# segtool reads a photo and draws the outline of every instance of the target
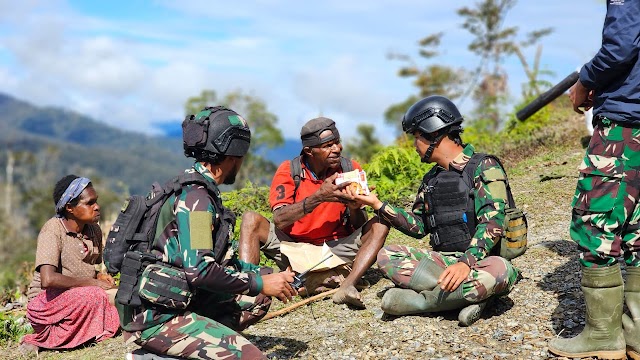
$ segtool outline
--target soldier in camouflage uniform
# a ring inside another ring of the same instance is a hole
[[[166,201],[161,211],[152,252],[166,263],[183,270],[190,288],[195,292],[188,307],[183,310],[153,305],[145,301],[140,308],[123,307],[119,309],[127,342],[133,341],[152,353],[199,359],[265,359],[260,350],[237,332],[256,322],[265,315],[271,302],[270,296],[275,296],[285,302],[297,293],[289,284],[295,274],[288,270],[273,275],[255,265],[245,263],[231,256],[229,237],[232,233],[235,216],[222,207],[219,191],[212,195],[203,185],[192,184],[186,186]],[[222,107],[205,108],[195,116],[187,117],[183,124],[185,154],[197,160],[187,172],[197,172],[214,185],[233,183],[249,147],[250,131],[244,119],[233,111]],[[225,259],[218,264],[216,252],[226,253]],[[129,354],[134,360],[138,354]]]
[[[434,251],[396,245],[385,246],[378,254],[377,263],[382,272],[399,287],[388,290],[383,297],[381,306],[386,313],[398,315],[443,311],[462,308],[459,315],[460,325],[467,326],[478,320],[490,297],[508,294],[516,282],[519,272],[510,262],[500,256],[490,256],[503,234],[505,211],[508,201],[505,171],[494,157],[487,156],[472,164],[473,184],[463,188],[464,169],[474,156],[474,146],[463,144],[460,138],[462,117],[453,103],[442,96],[430,96],[414,104],[406,113],[403,120],[403,130],[415,136],[414,146],[424,162],[435,162],[436,166],[426,175],[419,190],[411,213],[381,201],[373,194],[367,196],[355,195],[356,199],[374,209],[382,221],[410,236],[420,239],[430,233],[430,242]]]
[[[582,272],[581,286],[586,303],[586,323],[582,332],[574,338],[566,339],[558,338],[551,341],[548,348],[554,354],[571,358],[590,357],[613,359],[640,359],[640,221],[640,73],[640,0],[617,1],[608,0],[601,47],[593,59],[581,68],[578,81],[570,90],[570,98],[576,112],[582,114],[584,109],[593,108],[594,132],[581,165],[576,191],[574,196],[570,234],[581,250],[580,261]],[[618,260],[621,255],[625,261],[627,278],[624,284]],[[631,316],[623,314],[623,297]]]

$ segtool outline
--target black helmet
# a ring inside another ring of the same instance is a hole
[[[221,106],[207,107],[195,115],[188,115],[182,123],[183,133],[183,142],[185,155],[196,159],[210,157],[206,155],[214,154],[234,156],[243,156],[247,153],[250,143],[251,133],[246,121],[238,114],[234,111]]]
[[[463,119],[457,107],[448,99],[442,96],[433,95],[425,98],[417,102],[409,108],[403,117],[402,122],[403,131],[407,133],[412,133],[418,130],[425,134],[429,134],[434,133],[441,129],[454,126],[449,131],[461,129],[460,125]]]

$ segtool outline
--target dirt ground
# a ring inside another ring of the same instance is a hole
[[[527,213],[529,224],[529,250],[522,256],[512,261],[521,271],[523,277],[511,294],[496,301],[477,323],[468,328],[458,327],[457,312],[419,316],[390,317],[380,310],[380,294],[393,284],[381,277],[375,266],[367,272],[366,279],[373,285],[362,292],[366,306],[365,310],[355,310],[343,305],[334,305],[329,298],[303,306],[285,315],[261,322],[245,331],[244,335],[254,343],[271,359],[548,359],[547,342],[555,336],[570,337],[580,332],[584,325],[584,303],[579,284],[580,278],[576,246],[569,238],[570,203],[575,187],[578,167],[584,150],[577,145],[536,155],[507,167],[516,201]],[[133,350],[136,346],[124,346],[122,335],[102,343],[67,352],[41,352],[39,359],[123,359],[126,352]],[[387,244],[398,243],[424,247],[428,244],[423,240],[410,239],[395,231],[387,238]],[[0,354],[0,358],[21,358],[15,343]],[[287,306],[275,301],[273,311]]]

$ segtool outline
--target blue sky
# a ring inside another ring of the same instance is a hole
[[[317,2],[267,0],[242,2],[193,0],[167,1],[0,0],[0,91],[39,105],[66,107],[120,128],[157,134],[157,123],[171,121],[179,124],[183,118],[183,105],[188,97],[199,94],[202,89],[214,89],[220,94],[239,89],[263,99],[279,120],[279,126],[287,138],[298,138],[300,128],[307,120],[320,114],[333,118],[346,139],[354,135],[357,124],[366,123],[376,126],[377,135],[386,142],[394,138],[391,129],[383,121],[384,110],[390,105],[402,101],[415,91],[408,80],[395,75],[402,62],[387,59],[389,53],[407,54],[417,59],[418,39],[436,32],[444,32],[439,57],[432,62],[473,69],[480,60],[466,49],[471,38],[460,25],[462,21],[455,10],[463,6],[473,6],[475,1],[396,0],[364,1],[333,0]],[[542,68],[555,73],[546,79],[556,83],[591,58],[599,48],[605,6],[603,0],[520,0],[508,14],[504,26],[518,26],[521,35],[536,29],[552,27],[555,31],[543,41]],[[503,64],[509,76],[509,86],[515,103],[526,76],[515,56]],[[534,48],[525,55],[532,60]],[[471,112],[466,105],[462,112]]]

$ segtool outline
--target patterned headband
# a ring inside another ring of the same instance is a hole
[[[79,196],[91,181],[87,178],[84,177],[80,177],[73,180],[67,188],[59,200],[56,204],[55,208],[57,217],[62,217],[62,211],[67,204],[72,200]]]

